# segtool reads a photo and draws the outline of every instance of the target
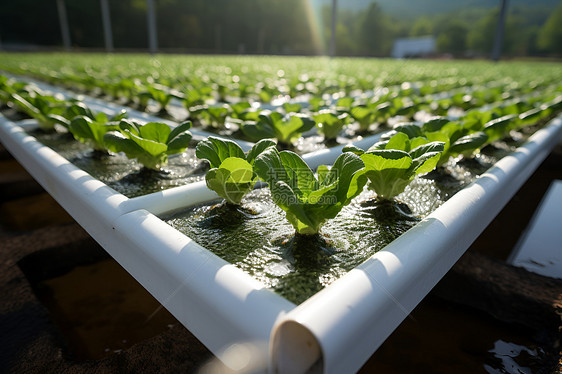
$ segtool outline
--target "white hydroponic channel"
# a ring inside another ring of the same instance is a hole
[[[73,165],[54,151],[27,134],[19,124],[0,117],[0,138],[6,148],[82,227],[150,293],[227,365],[234,367],[240,363],[232,360],[232,348],[248,342],[253,348],[252,371],[295,373],[308,371],[333,373],[357,371],[363,364],[454,264],[546,157],[562,135],[562,118],[557,118],[535,133],[523,146],[504,158],[411,229],[360,265],[298,306],[274,293],[243,271],[213,254],[156,216],[173,210],[214,200],[218,197],[201,182],[129,199]],[[341,146],[303,156],[311,167],[332,163],[341,152]],[[84,102],[93,109],[111,114],[122,108],[85,97]],[[357,145],[366,148],[379,138],[375,136],[360,141]],[[129,111],[133,118],[162,121],[146,115]],[[211,134],[193,131],[195,137],[204,137]],[[252,144],[241,143],[246,150]]]

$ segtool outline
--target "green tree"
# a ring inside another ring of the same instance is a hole
[[[502,48],[502,52],[512,55],[520,55],[525,54],[529,48],[529,44],[532,39],[532,34],[525,25],[524,18],[519,15],[509,13],[506,18]],[[467,42],[468,48],[472,51],[487,54],[491,53],[493,46],[496,33],[497,24],[499,19],[499,9],[495,9],[490,12],[472,27],[468,33]]]
[[[427,17],[419,17],[421,18],[417,18],[412,27],[410,31],[409,35],[413,37],[422,36],[432,35],[433,33],[433,22]]]
[[[492,51],[497,22],[499,15],[499,9],[496,9],[490,12],[472,27],[468,34],[467,41],[469,49],[476,52],[485,53],[489,53]]]
[[[539,48],[549,53],[558,54],[562,54],[562,3],[560,3],[541,28],[539,32],[537,41]]]
[[[436,42],[438,51],[460,55],[466,51],[467,41],[468,25],[464,22],[455,18],[450,18],[442,24],[439,33],[438,32]]]
[[[360,23],[359,34],[359,39],[361,42],[361,52],[367,55],[382,56],[388,56],[392,47],[393,41],[393,34],[390,19],[383,13],[381,8],[376,2],[372,2],[368,7],[359,23]]]

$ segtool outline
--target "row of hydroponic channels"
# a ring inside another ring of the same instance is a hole
[[[390,201],[403,192],[416,175],[427,173],[444,164],[453,156],[473,157],[483,147],[529,126],[544,123],[546,119],[554,117],[562,108],[562,95],[544,103],[545,97],[535,96],[536,106],[519,114],[511,113],[516,108],[524,105],[519,102],[500,109],[496,108],[486,111],[472,111],[455,122],[443,117],[434,117],[423,123],[401,123],[366,151],[352,145],[343,148],[343,152],[331,167],[321,165],[315,173],[298,154],[289,150],[278,151],[275,140],[261,138],[247,154],[234,141],[212,137],[199,142],[196,149],[197,157],[209,161],[211,168],[205,175],[207,186],[225,199],[228,204],[240,204],[244,196],[253,189],[259,178],[268,184],[274,202],[286,212],[287,218],[298,234],[318,234],[323,223],[334,217],[361,192],[366,184],[375,192],[378,201]],[[10,81],[7,77],[0,76],[0,100],[35,119],[43,131],[56,131],[55,125],[60,125],[60,131],[69,131],[77,141],[91,145],[98,152],[122,152],[131,159],[136,159],[146,167],[158,170],[167,164],[168,156],[185,151],[191,140],[190,121],[184,122],[172,129],[166,123],[150,122],[143,125],[127,119],[125,110],[110,119],[104,113],[95,114],[84,104],[78,101],[70,101],[43,94],[25,82]],[[279,134],[286,128],[301,128],[306,118],[269,111],[256,117],[258,126],[263,123],[279,127]],[[323,127],[323,114],[316,116],[318,122],[307,118],[311,123]],[[300,125],[294,126],[294,118],[300,118]]]

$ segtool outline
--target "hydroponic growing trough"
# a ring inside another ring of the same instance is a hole
[[[549,153],[562,134],[562,118],[557,118],[533,135],[524,146],[507,156],[411,229],[355,269],[299,305],[293,303],[267,289],[251,276],[213,254],[157,217],[176,209],[214,200],[218,197],[200,182],[134,198],[127,198],[73,165],[61,156],[29,135],[17,124],[0,117],[0,135],[5,146],[33,176],[104,248],[181,322],[227,365],[237,365],[229,361],[228,348],[239,343],[252,343],[261,353],[252,364],[262,371],[294,373],[310,370],[321,372],[349,372],[357,370],[453,265]],[[332,163],[341,152],[341,146],[304,156],[310,167]],[[365,148],[376,141],[376,136],[362,140],[358,146]]]

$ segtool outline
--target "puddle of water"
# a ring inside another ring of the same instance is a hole
[[[494,344],[494,348],[489,351],[493,356],[495,362],[483,366],[488,373],[495,374],[507,374],[511,373],[532,374],[536,372],[536,368],[540,368],[545,356],[544,352],[540,347],[530,348],[522,345],[509,342],[499,339]]]
[[[521,374],[545,372],[549,364],[548,359],[541,347],[528,336],[528,332],[515,326],[502,323],[485,314],[445,302],[430,296],[421,302],[363,366],[359,373],[386,373],[390,374],[411,373],[473,374],[477,373],[510,374]]]

